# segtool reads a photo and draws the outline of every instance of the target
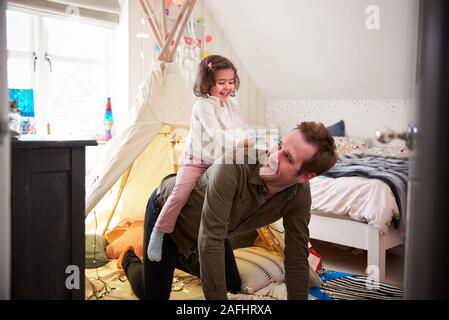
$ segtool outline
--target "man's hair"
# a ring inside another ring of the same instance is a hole
[[[228,69],[232,69],[234,72],[234,92],[231,93],[231,96],[234,96],[240,85],[240,80],[238,75],[237,70],[233,63],[228,59],[222,56],[216,55],[210,55],[205,58],[200,62],[194,87],[194,94],[198,97],[203,97],[207,98],[210,94],[211,88],[216,85],[215,80],[215,73],[219,70]]]
[[[334,140],[330,132],[322,123],[310,122],[302,122],[293,130],[298,130],[303,134],[305,141],[317,147],[317,150],[313,157],[304,162],[298,171],[298,175],[305,173],[314,173],[318,176],[330,170],[335,164],[338,157],[336,152],[336,148]]]

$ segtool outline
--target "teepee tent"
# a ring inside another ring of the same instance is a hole
[[[148,197],[164,176],[174,171],[172,162],[173,146],[171,142],[174,128],[188,128],[194,98],[192,90],[175,58],[175,53],[189,20],[196,0],[186,0],[180,5],[177,17],[172,22],[172,30],[168,31],[165,10],[165,0],[161,1],[159,10],[155,11],[147,0],[139,0],[153,34],[161,50],[157,60],[153,61],[150,73],[140,88],[131,109],[131,124],[104,145],[86,184],[86,231],[105,232],[113,217],[116,221],[126,219],[142,219]]]

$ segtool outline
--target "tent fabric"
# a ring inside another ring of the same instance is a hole
[[[143,220],[148,199],[151,194],[160,183],[163,177],[174,172],[173,164],[171,160],[172,152],[171,140],[172,134],[167,135],[158,133],[134,162],[131,170],[110,224],[109,229],[113,228],[119,223],[125,220]],[[91,213],[85,220],[85,225],[86,233],[101,233],[105,228],[113,207],[114,202],[117,196],[121,182],[121,177],[115,183],[95,206],[95,214]],[[177,148],[178,162],[182,154],[182,144]]]
[[[132,164],[133,167],[121,198],[126,200],[130,191],[129,182],[148,175],[143,172],[151,172],[152,177],[146,177],[154,182],[142,181],[149,196],[153,188],[155,178],[160,182],[162,174],[170,173],[171,163],[171,150],[170,137],[159,134],[162,129],[170,131],[170,128],[185,128],[189,126],[191,114],[191,108],[194,102],[193,90],[188,87],[188,82],[184,80],[180,69],[176,62],[168,63],[157,61],[152,63],[151,72],[141,87],[130,110],[131,118],[131,125],[111,139],[103,146],[96,165],[87,180],[86,187],[86,214],[90,213],[105,195],[111,196],[112,191],[108,193],[110,189],[120,182],[119,178]],[[146,155],[146,159],[135,162],[141,155]],[[142,191],[138,189],[131,192],[138,193]],[[130,210],[142,209],[138,206]],[[170,126],[164,128],[164,124]],[[97,220],[101,220],[97,215]]]

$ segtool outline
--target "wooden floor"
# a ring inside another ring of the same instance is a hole
[[[311,241],[312,245],[323,258],[324,267],[329,270],[351,273],[351,274],[366,275],[365,271],[367,264],[367,258],[366,251],[352,248],[312,239]],[[387,251],[386,272],[386,278],[385,282],[398,287],[403,288],[403,276],[404,260],[403,247],[400,246]]]

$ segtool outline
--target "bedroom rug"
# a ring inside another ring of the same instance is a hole
[[[354,275],[338,272],[325,272],[322,276],[324,283],[319,287],[309,289],[310,294],[314,296],[319,300],[402,300],[404,295],[403,289],[384,283],[376,282],[372,279],[368,277],[359,275]]]

